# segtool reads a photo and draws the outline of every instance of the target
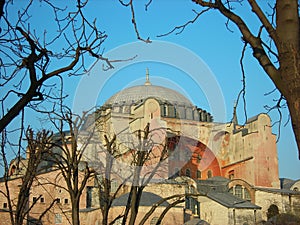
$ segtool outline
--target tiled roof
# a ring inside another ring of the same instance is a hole
[[[220,192],[212,191],[208,193],[207,196],[208,197],[213,200],[217,202],[226,207],[231,208],[240,208],[255,209],[259,209],[262,208],[258,206],[254,204],[253,204],[249,201],[242,199],[239,198],[233,195],[228,192]]]
[[[287,194],[293,194],[300,195],[300,192],[291,190],[289,189],[281,189],[269,188],[259,187],[255,187],[256,191],[257,190],[273,193],[277,193],[289,195]]]
[[[280,178],[281,189],[289,189],[296,183],[300,181],[300,179],[296,180],[293,180],[285,178]]]
[[[227,186],[230,181],[229,179],[223,177],[219,177],[213,177],[206,180],[198,180],[197,183],[197,187],[199,192],[203,193],[207,193],[213,190],[219,192],[228,192],[228,190]]]
[[[215,177],[205,180],[201,180],[197,181],[197,188],[199,192],[211,199],[226,207],[231,208],[241,208],[256,209],[260,209],[261,207],[251,203],[252,202],[237,197],[228,192],[228,190],[227,185],[230,180],[226,178],[222,177]]]

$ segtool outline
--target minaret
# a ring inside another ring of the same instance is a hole
[[[235,131],[236,129],[237,124],[238,126],[237,112],[236,111],[237,105],[237,101],[235,101],[234,104],[233,113],[233,117],[232,121],[234,128]]]
[[[149,70],[150,69],[146,68],[146,83],[145,81],[144,85],[151,85],[151,82],[149,80]]]

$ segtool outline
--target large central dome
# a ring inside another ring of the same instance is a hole
[[[173,90],[165,87],[160,86],[152,85],[146,81],[145,85],[140,85],[127,88],[117,93],[108,99],[105,104],[108,104],[113,105],[118,104],[120,105],[138,103],[148,98],[152,97],[160,101],[165,102],[171,103],[173,105],[179,105],[192,106],[192,103],[184,96],[176,91]]]
[[[184,96],[176,91],[165,87],[153,85],[151,83],[149,80],[149,72],[147,68],[146,75],[146,82],[142,85],[135,86],[127,88],[117,93],[111,97],[106,101],[105,105],[130,105],[141,102],[149,98],[154,98],[162,102],[166,102],[173,105],[180,105],[189,106],[189,107],[193,106],[191,102]]]
[[[149,80],[149,74],[147,69],[146,77],[146,81],[143,85],[139,85],[127,88],[120,91],[109,98],[99,110],[103,116],[111,112],[119,114],[117,116],[124,115],[134,115],[138,110],[143,109],[150,113],[148,116],[158,116],[159,113],[162,118],[177,118],[188,120],[193,120],[198,121],[209,122],[213,121],[213,117],[209,113],[202,109],[192,104],[190,100],[182,94],[172,89],[161,86],[154,85],[153,86]],[[139,111],[138,116],[142,116],[140,113],[143,111]],[[146,101],[151,98],[152,100]]]

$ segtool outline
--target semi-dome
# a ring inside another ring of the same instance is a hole
[[[105,104],[115,105],[113,104],[125,105],[129,104],[130,105],[134,103],[138,103],[142,101],[151,97],[163,102],[167,102],[173,105],[179,105],[192,106],[192,103],[184,96],[180,93],[174,90],[165,87],[153,85],[146,85],[148,83],[145,83],[145,85],[141,85],[130,87],[123,90],[117,93],[108,99]]]

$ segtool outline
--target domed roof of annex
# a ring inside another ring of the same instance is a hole
[[[180,93],[174,90],[162,86],[152,85],[149,80],[149,76],[147,71],[146,77],[146,81],[143,85],[139,85],[127,88],[122,90],[115,94],[106,101],[104,105],[129,105],[142,102],[142,101],[152,97],[164,103],[168,103],[174,105],[182,105],[192,107],[193,105],[190,100]]]

